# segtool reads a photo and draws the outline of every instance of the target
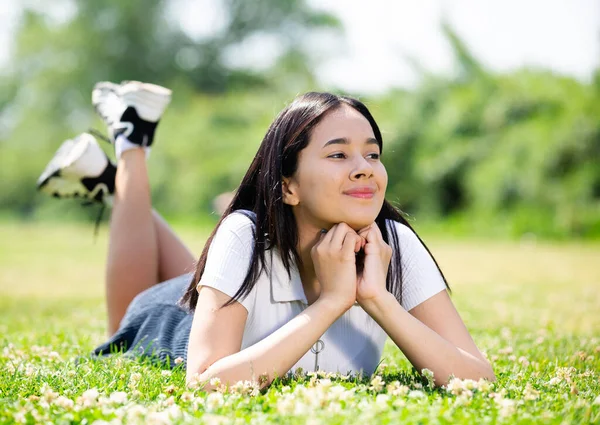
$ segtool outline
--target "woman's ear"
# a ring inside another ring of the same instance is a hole
[[[289,205],[294,206],[299,204],[299,200],[296,192],[296,188],[294,182],[290,178],[284,177],[282,183],[282,189],[283,203]]]

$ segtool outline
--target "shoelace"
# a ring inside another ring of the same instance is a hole
[[[94,232],[94,236],[96,241],[98,235],[99,227],[106,209],[106,205],[103,201],[99,210],[99,213],[95,221]],[[89,128],[87,132],[94,136],[112,145],[112,141],[101,132],[93,128]],[[95,204],[93,201],[87,201],[82,204],[82,206],[88,207]]]
[[[97,137],[110,144],[112,144],[112,141],[102,133],[99,131],[93,128],[89,128],[87,132]]]
[[[94,222],[94,243],[95,241],[96,243],[99,232],[99,227],[101,222],[103,218],[104,212],[106,210],[106,206],[103,202],[99,208],[99,212]],[[81,203],[81,206],[87,208],[98,204],[96,202],[88,200],[86,200]]]

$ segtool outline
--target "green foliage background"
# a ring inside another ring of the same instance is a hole
[[[87,2],[78,0],[71,17],[60,22],[49,19],[44,9],[25,9],[16,36],[12,59],[0,76],[0,214],[28,219],[69,218],[76,219],[93,215],[89,210],[75,208],[73,204],[45,198],[35,192],[35,181],[60,142],[92,127],[102,128],[90,105],[90,93],[95,81],[135,79],[168,86],[174,90],[173,101],[160,124],[150,163],[154,205],[167,216],[189,221],[204,222],[215,220],[211,202],[218,194],[236,188],[272,119],[296,94],[310,90],[340,91],[319,85],[312,71],[316,62],[335,52],[335,41],[314,53],[307,42],[308,36],[323,35],[323,40],[334,40],[343,32],[336,17],[312,10],[301,0],[223,0],[226,27],[200,40],[190,39],[175,23],[165,18],[170,2],[154,0]],[[542,70],[525,69],[500,75],[485,69],[448,25],[443,28],[455,54],[458,72],[451,76],[432,75],[423,70],[421,86],[411,91],[395,89],[376,97],[359,96],[371,109],[384,133],[384,159],[389,175],[388,198],[409,214],[464,234],[476,233],[509,236],[535,235],[545,237],[599,237],[600,228],[600,69],[591,82],[583,82]],[[232,65],[227,59],[259,37],[274,37],[282,50],[276,61],[257,70]]]

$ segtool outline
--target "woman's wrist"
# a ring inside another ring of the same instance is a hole
[[[391,303],[396,303],[398,302],[393,294],[386,290],[376,296],[365,300],[359,300],[360,305],[367,313],[371,315],[380,313],[386,310],[387,306]]]
[[[341,315],[351,307],[354,303],[354,301],[345,300],[341,296],[334,294],[322,293],[314,304],[320,303],[319,304],[332,311],[332,313]]]

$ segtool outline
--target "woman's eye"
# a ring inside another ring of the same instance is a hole
[[[340,159],[346,158],[344,153],[335,153],[328,156],[329,158]],[[376,153],[372,153],[367,155],[367,157],[369,157],[372,159],[376,160],[380,159],[380,154]]]

